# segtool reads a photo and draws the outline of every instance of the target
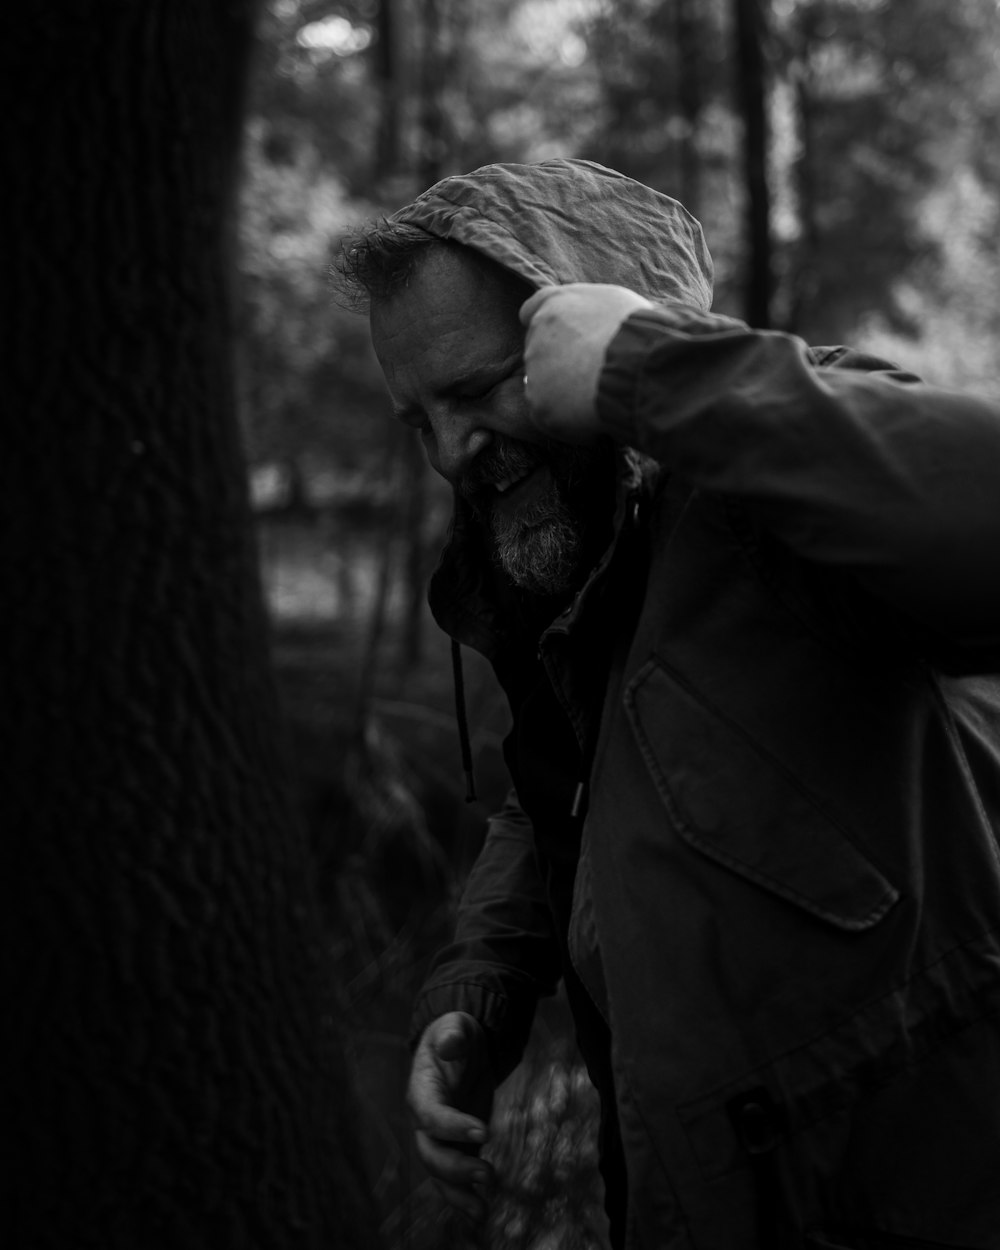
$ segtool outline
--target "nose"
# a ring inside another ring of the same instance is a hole
[[[428,457],[433,468],[451,483],[457,482],[468,469],[476,458],[492,441],[492,434],[470,417],[465,417],[452,411],[443,409],[432,413],[428,417],[431,437],[428,441]]]

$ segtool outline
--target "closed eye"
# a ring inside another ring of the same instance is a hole
[[[487,379],[472,377],[457,381],[453,385],[442,388],[439,392],[440,398],[449,400],[453,403],[479,403],[489,398],[492,394],[513,377],[519,377],[523,372],[523,364],[519,355],[512,367],[506,368],[500,377],[493,376]],[[424,435],[431,431],[430,421],[423,408],[418,405],[396,407],[393,414],[396,420]]]
[[[454,395],[456,399],[468,401],[477,401],[487,398],[497,387],[500,382],[488,384],[485,388],[479,387],[472,389],[464,389]]]
[[[481,382],[469,382],[456,388],[452,393],[454,398],[470,401],[476,401],[485,399],[511,378],[523,372],[523,367],[519,357],[513,368],[506,369],[500,377]]]

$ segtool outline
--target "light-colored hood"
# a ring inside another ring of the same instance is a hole
[[[707,312],[712,298],[712,263],[699,223],[675,200],[614,171],[585,160],[557,159],[530,165],[494,164],[440,181],[391,217],[483,253],[536,287],[581,282],[620,284],[658,303],[679,302]]]

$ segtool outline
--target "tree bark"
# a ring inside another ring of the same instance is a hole
[[[766,65],[764,52],[767,0],[734,0],[738,78],[738,110],[744,121],[744,166],[747,260],[743,316],[753,327],[768,328],[771,323],[771,300],[773,288],[773,269],[770,218],[770,199],[767,173],[768,143]]]
[[[374,1246],[377,1242],[366,1194],[305,842],[289,805],[233,408],[228,297],[229,224],[253,6],[248,0],[160,0],[96,5],[56,0],[20,11],[4,42],[4,109],[16,141],[4,186],[8,212],[5,290],[16,314],[5,391],[8,420],[0,495],[4,568],[11,588],[5,618],[7,776],[1,795],[11,986],[4,1015],[13,1041],[4,1127],[16,1150],[15,1193],[0,1215],[0,1241],[11,1247],[94,1247],[103,1250],[256,1250]]]

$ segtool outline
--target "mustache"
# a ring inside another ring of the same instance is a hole
[[[464,498],[474,505],[488,495],[497,481],[509,476],[522,475],[548,459],[542,449],[504,436],[497,436],[491,445],[481,453],[457,482],[457,489]]]

